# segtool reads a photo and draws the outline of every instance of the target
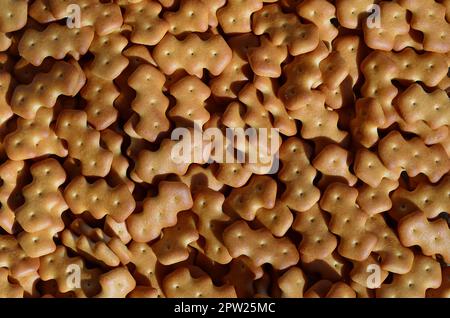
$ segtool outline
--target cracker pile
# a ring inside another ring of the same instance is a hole
[[[450,175],[450,0],[118,0],[0,0],[0,297],[450,297]],[[171,132],[180,126],[193,129],[194,123],[202,128],[275,128],[280,131],[279,170],[272,174],[264,164],[208,162],[202,159],[182,163],[171,161],[171,153],[178,141],[171,139]]]

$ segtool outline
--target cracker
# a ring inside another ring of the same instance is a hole
[[[274,238],[269,230],[264,229],[252,230],[245,221],[241,220],[234,223],[225,229],[223,236],[225,245],[228,249],[232,257],[237,257],[241,255],[246,255],[254,262],[257,267],[265,263],[270,263],[275,269],[284,269],[297,263],[299,259],[299,255],[294,245],[286,238]]]
[[[200,78],[203,76],[203,69],[207,69],[212,75],[220,75],[231,59],[232,54],[231,50],[223,38],[219,35],[211,35],[207,40],[202,40],[198,35],[190,34],[182,41],[177,40],[173,35],[167,34],[156,46],[153,52],[155,60],[165,74],[170,75],[179,69],[183,69],[191,75],[194,75]]]
[[[68,153],[61,140],[55,133],[51,127],[51,125],[54,120],[54,110],[46,108],[42,108],[37,111],[35,118],[31,119],[17,118],[17,129],[4,137],[4,146],[8,157],[14,160],[25,160],[53,154],[60,157],[65,157]]]
[[[147,242],[158,237],[161,233],[162,228],[173,226],[177,223],[177,213],[191,208],[193,204],[190,192],[185,184],[177,182],[168,182],[166,181],[159,184],[159,192],[158,196],[149,198],[143,203],[143,211],[140,213],[135,213],[127,219],[127,226],[133,239],[138,242]]]
[[[27,0],[21,0],[17,1],[13,0],[6,0],[2,5],[2,12],[0,16],[0,32],[3,33],[13,32],[22,28],[26,25],[27,19]]]
[[[68,149],[70,156],[80,161],[83,174],[88,176],[91,175],[103,177],[110,171],[113,158],[113,154],[109,151],[100,146],[100,133],[87,125],[87,115],[85,112],[76,110],[64,110],[59,114],[55,130],[58,137],[67,141],[68,145]],[[88,153],[88,157],[84,155]]]
[[[52,23],[41,32],[31,29],[27,29],[23,36],[22,36],[18,45],[19,54],[26,60],[35,66],[39,66],[45,58],[52,57],[58,60],[63,59],[67,54],[78,60],[86,53],[92,42],[94,37],[94,32],[91,27],[75,28],[69,28],[56,23]]]
[[[237,297],[233,287],[229,285],[225,285],[218,287],[213,284],[210,277],[206,275],[201,275],[198,277],[192,276],[192,271],[186,267],[178,269],[166,276],[163,283],[165,293],[168,297],[187,298],[185,297],[194,298],[201,298],[203,297],[210,298]]]
[[[75,0],[69,3],[63,0],[47,0],[52,14],[57,20],[65,18],[74,12],[68,7],[70,4],[77,5],[80,9],[80,26],[93,26],[98,35],[102,36],[119,30],[123,22],[123,20],[120,8],[116,3],[102,3],[95,0]]]
[[[169,28],[169,23],[159,17],[162,7],[154,1],[144,0],[129,4],[125,6],[124,22],[132,27],[132,31],[130,37],[131,42],[139,44],[150,45],[155,45],[161,40]]]
[[[357,190],[341,183],[332,183],[327,188],[320,202],[320,207],[331,214],[332,217],[329,224],[331,232],[340,236],[341,239],[338,248],[339,253],[345,257],[354,260],[364,260],[374,249],[378,240],[374,233],[365,229],[365,225],[367,221],[368,217],[367,213],[359,208],[356,204],[356,199],[358,194]]]
[[[54,159],[47,159],[38,162],[31,166],[30,171],[33,178],[33,182],[23,188],[24,204],[16,210],[16,220],[20,224],[24,231],[19,234],[18,239],[19,244],[30,257],[39,257],[54,252],[56,248],[56,244],[53,240],[53,236],[64,228],[64,224],[61,215],[68,207],[59,189],[60,186],[65,182],[66,176],[65,172],[59,163]]]
[[[73,96],[77,94],[85,82],[85,76],[78,64],[61,61],[55,63],[48,73],[40,73],[35,76],[30,84],[26,85],[20,85],[15,88],[11,100],[11,107],[14,113],[26,119],[33,119],[36,115],[37,111],[42,107],[50,108],[54,106],[59,95]]]
[[[437,261],[433,260],[432,258],[420,255],[415,255],[412,269],[407,273],[403,275],[395,275],[392,284],[383,284],[380,289],[377,289],[376,294],[377,297],[424,297],[427,289],[434,288],[438,288],[440,285],[442,280],[441,275],[441,269]]]
[[[112,188],[108,186],[105,180],[101,179],[91,184],[82,176],[77,176],[65,187],[64,196],[69,207],[74,214],[80,214],[87,211],[96,219],[100,219],[107,215],[111,216],[116,222],[124,222],[135,209],[135,201],[127,186],[124,184]]]

